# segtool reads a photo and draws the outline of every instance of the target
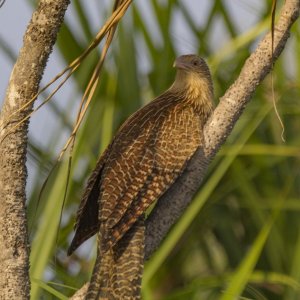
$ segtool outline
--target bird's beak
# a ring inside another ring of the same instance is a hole
[[[173,64],[173,66],[174,68],[187,70],[188,69],[187,65],[178,58],[177,58]]]

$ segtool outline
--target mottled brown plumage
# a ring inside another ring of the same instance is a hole
[[[195,55],[185,55],[178,58],[173,65],[177,68],[176,78],[173,84],[168,90],[132,115],[121,127],[110,145],[101,157],[94,171],[89,180],[79,208],[75,227],[76,233],[69,250],[69,255],[84,241],[98,231],[98,254],[88,294],[87,299],[140,299],[140,287],[143,264],[144,230],[144,214],[148,207],[163,195],[183,171],[187,163],[198,147],[203,144],[202,128],[213,109],[213,91],[212,82],[209,70],[204,60]]]

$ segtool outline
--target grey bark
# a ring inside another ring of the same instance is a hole
[[[1,299],[29,299],[30,288],[29,275],[29,247],[27,231],[27,223],[25,209],[25,202],[26,198],[25,189],[27,175],[26,164],[26,157],[28,122],[24,122],[14,130],[3,140],[6,135],[16,123],[23,119],[32,109],[32,104],[10,118],[11,114],[20,108],[36,94],[49,56],[55,43],[58,31],[63,21],[64,15],[70,0],[40,0],[37,9],[33,14],[24,36],[23,45],[12,72],[0,116],[0,236],[0,291]]]
[[[191,201],[193,196],[199,187],[207,171],[209,163],[231,132],[235,124],[249,101],[257,86],[265,77],[270,71],[276,60],[283,50],[290,34],[289,29],[299,16],[300,0],[286,0],[281,10],[280,17],[276,25],[274,35],[274,54],[272,57],[272,50],[271,33],[268,33],[259,44],[257,48],[249,57],[243,67],[239,76],[221,99],[219,104],[204,129],[205,143],[205,147],[198,150],[190,162],[185,172],[160,200],[147,220],[146,225],[146,235],[145,256],[147,260],[159,245],[171,227],[177,220]]]

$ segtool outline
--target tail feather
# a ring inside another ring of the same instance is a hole
[[[144,256],[144,218],[142,218],[133,225],[133,226],[116,245],[105,252],[101,251],[101,236],[98,242],[99,248],[97,258],[93,272],[89,289],[87,294],[86,299],[91,300],[140,300],[140,295]]]

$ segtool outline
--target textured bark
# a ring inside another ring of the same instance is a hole
[[[40,81],[48,58],[51,52],[64,17],[65,12],[70,0],[41,0],[36,10],[33,14],[25,34],[22,48],[11,75],[0,117],[0,200],[0,267],[1,271],[0,280],[0,289],[1,299],[29,299],[30,286],[29,279],[29,247],[27,231],[27,223],[25,211],[25,202],[26,198],[25,189],[27,175],[26,164],[26,157],[28,122],[24,123],[14,130],[3,140],[3,138],[15,124],[24,118],[32,110],[32,105],[10,117],[12,113],[19,109],[37,93]],[[9,117],[9,124],[6,123]]]
[[[80,300],[84,299],[85,296],[88,290],[89,284],[90,283],[86,283],[83,287],[74,294],[70,299],[71,300]]]
[[[185,172],[178,180],[159,201],[146,223],[146,233],[145,258],[147,259],[159,245],[171,227],[180,216],[191,201],[193,196],[199,187],[206,173],[208,165],[231,132],[235,124],[242,113],[246,105],[250,100],[257,86],[265,77],[270,71],[274,63],[283,50],[290,34],[289,29],[299,16],[299,12],[300,0],[286,0],[281,10],[280,17],[275,27],[274,38],[274,56],[272,57],[272,48],[271,35],[269,32],[259,44],[257,48],[248,58],[237,79],[220,100],[220,102],[204,129],[205,143],[205,147],[198,150],[189,164]]]

